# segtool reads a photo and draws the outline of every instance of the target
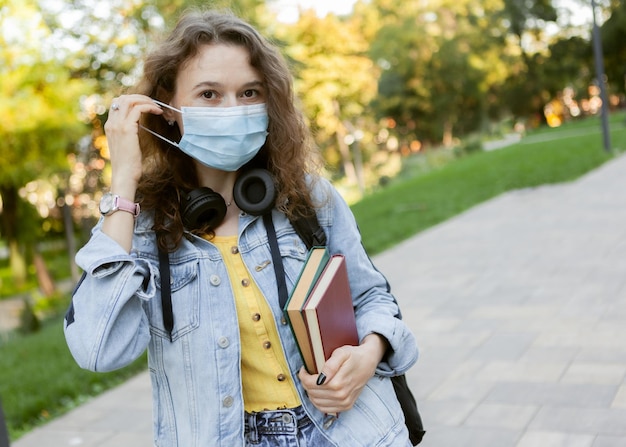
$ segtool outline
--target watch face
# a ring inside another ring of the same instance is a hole
[[[114,197],[112,194],[108,193],[104,195],[103,196],[99,205],[99,209],[101,213],[101,214],[106,215],[106,214],[111,212],[113,208],[114,202]]]

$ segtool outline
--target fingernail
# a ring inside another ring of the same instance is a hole
[[[324,373],[320,373],[317,379],[316,384],[319,386],[323,384],[325,382],[326,378],[325,374]]]

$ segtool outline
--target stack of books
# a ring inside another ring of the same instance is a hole
[[[284,309],[285,314],[295,337],[307,371],[311,374],[320,373],[325,362],[336,348],[346,345],[358,346],[358,336],[346,265],[344,256],[339,254],[330,256],[326,247],[313,247],[310,251],[304,266]]]

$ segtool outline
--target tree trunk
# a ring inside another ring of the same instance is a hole
[[[53,280],[45,263],[43,256],[37,251],[34,253],[33,260],[34,264],[37,278],[40,290],[42,294],[46,297],[50,297],[54,295],[55,289],[55,285]]]
[[[72,281],[75,283],[79,280],[79,274],[77,266],[75,261],[76,249],[76,242],[74,232],[74,223],[72,219],[71,211],[70,207],[65,203],[62,208],[62,212],[65,230],[65,234],[69,257],[70,269]]]
[[[444,147],[448,147],[452,146],[453,140],[453,127],[452,120],[450,119],[446,119],[444,123],[443,130],[443,136],[442,143]]]
[[[337,142],[339,149],[341,155],[344,172],[350,184],[358,184],[358,181],[354,165],[351,160],[350,147],[346,144],[345,139],[347,134],[343,126],[344,125],[340,125],[336,135]]]
[[[336,118],[338,123],[336,134],[336,138],[345,174],[348,180],[352,184],[358,184],[358,179],[356,173],[356,171],[351,159],[350,149],[346,142],[347,131],[341,120],[339,103],[333,100],[333,104]]]
[[[7,242],[9,250],[9,262],[14,282],[17,286],[21,286],[26,282],[27,276],[27,267],[24,253],[18,239],[18,204],[19,198],[17,186],[9,185],[0,185],[0,195],[2,199],[2,209],[0,215],[0,234]]]
[[[353,165],[355,173],[355,177],[357,181],[361,195],[365,193],[365,184],[363,164],[361,151],[359,141],[356,137],[356,130],[352,124],[352,123],[346,120],[344,123],[344,127],[355,137],[353,142],[351,146],[352,150],[352,155]]]

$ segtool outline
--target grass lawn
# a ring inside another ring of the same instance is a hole
[[[364,243],[370,254],[376,254],[429,227],[439,223],[473,206],[510,190],[572,180],[600,165],[613,156],[604,151],[598,118],[591,118],[554,129],[543,129],[528,135],[515,145],[490,152],[478,152],[461,158],[425,174],[394,183],[354,204],[352,208],[360,227]],[[612,146],[616,153],[626,150],[626,126],[623,113],[612,116]]]
[[[477,152],[425,173],[393,182],[387,187],[367,197],[352,207],[362,232],[364,243],[370,254],[378,253],[423,230],[503,192],[514,189],[572,180],[607,161],[613,156],[604,152],[598,118],[566,124],[558,129],[542,129],[527,136],[514,146],[490,152]],[[123,370],[111,373],[91,373],[79,369],[68,352],[62,331],[61,318],[46,322],[42,330],[32,335],[0,339],[0,394],[8,421],[11,438],[15,439],[35,425],[48,420],[80,404],[92,396],[124,380],[145,367],[145,357]],[[625,113],[612,116],[612,143],[617,153],[626,150],[626,134]]]
[[[118,384],[144,368],[147,361],[145,356],[123,370],[110,373],[92,373],[79,368],[71,356],[66,345],[63,333],[61,317],[46,322],[40,331],[26,336],[10,335],[0,340],[0,394],[11,439],[15,439],[35,426],[51,419],[86,401],[89,397],[98,394],[106,389]]]

